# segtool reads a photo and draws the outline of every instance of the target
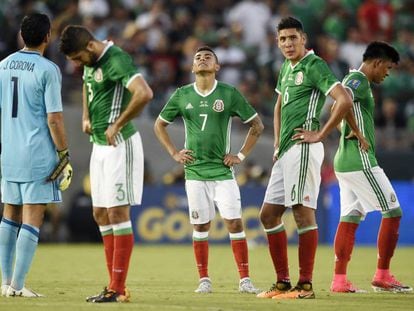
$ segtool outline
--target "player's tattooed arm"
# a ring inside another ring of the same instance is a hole
[[[263,131],[264,127],[262,121],[258,115],[248,123],[250,127],[242,147],[237,155],[229,154],[226,155],[223,161],[224,164],[230,167],[236,164],[240,164],[247,156],[251,151],[255,145],[260,136]]]

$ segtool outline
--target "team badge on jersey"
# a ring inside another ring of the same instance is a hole
[[[213,110],[217,112],[222,112],[224,109],[224,102],[222,100],[218,99],[214,102],[213,106]]]
[[[94,80],[97,82],[102,82],[103,80],[103,73],[101,68],[99,68],[95,71],[94,76]]]
[[[396,195],[393,193],[391,193],[391,197],[390,198],[392,203],[395,203],[396,201]]]
[[[297,73],[295,79],[295,85],[301,85],[303,82],[304,76],[303,71],[302,73],[301,71]]]
[[[349,80],[346,84],[346,85],[355,90],[358,88],[361,83],[361,81],[356,79],[353,79]]]

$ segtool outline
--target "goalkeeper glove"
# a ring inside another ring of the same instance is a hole
[[[62,191],[66,190],[69,186],[70,185],[73,174],[73,169],[70,163],[69,162],[70,158],[68,149],[65,149],[61,151],[58,151],[59,160],[58,164],[51,174],[48,178],[48,181],[53,181],[59,178],[59,189]]]

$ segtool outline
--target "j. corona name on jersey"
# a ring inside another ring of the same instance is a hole
[[[6,62],[3,68],[3,70],[9,69],[13,70],[17,70],[28,71],[33,72],[35,65],[35,63],[24,61],[12,60]]]

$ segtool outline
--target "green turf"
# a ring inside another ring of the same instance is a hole
[[[229,310],[299,310],[304,307],[304,311],[323,310],[414,310],[414,294],[373,293],[370,287],[370,282],[376,265],[376,249],[356,247],[349,269],[349,278],[361,288],[371,291],[367,294],[331,294],[328,290],[331,280],[333,265],[333,248],[320,246],[318,250],[314,276],[315,300],[283,301],[279,302],[269,299],[259,299],[250,294],[238,294],[238,276],[229,246],[210,246],[210,276],[213,282],[213,293],[205,295],[192,293],[198,283],[191,246],[136,246],[131,261],[128,283],[132,296],[132,302],[127,304],[110,304],[98,305],[84,302],[84,298],[101,290],[107,279],[107,272],[104,266],[103,251],[100,245],[43,245],[39,246],[32,268],[27,281],[27,286],[45,295],[45,298],[32,299],[0,297],[0,311],[40,310],[44,311],[113,310],[202,310],[210,311]],[[250,251],[250,267],[252,280],[257,287],[267,289],[274,280],[274,274],[267,248],[263,246],[257,246]],[[393,273],[405,283],[414,285],[414,271],[413,266],[414,248],[398,248],[392,264]],[[297,248],[292,246],[289,250],[290,265],[292,281],[295,282],[297,277]]]

